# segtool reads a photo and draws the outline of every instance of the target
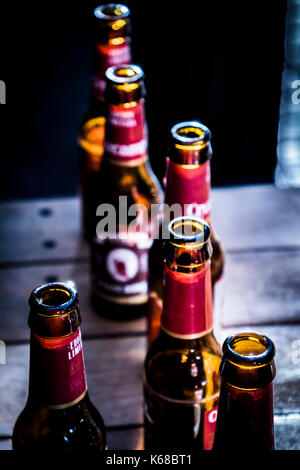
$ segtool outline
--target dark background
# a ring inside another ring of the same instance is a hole
[[[147,92],[147,115],[150,137],[150,155],[153,168],[160,178],[163,174],[169,128],[180,120],[199,119],[211,129],[213,137],[212,186],[251,183],[272,182],[276,160],[276,147],[283,49],[286,1],[277,0],[233,2],[201,1],[172,2],[168,0],[152,1],[123,1],[131,10],[133,37],[132,45],[134,61],[144,67]],[[92,60],[93,37],[90,22],[93,10],[101,1],[63,2],[16,2],[1,6],[1,38],[0,79],[6,82],[7,104],[0,107],[1,145],[0,195],[1,199],[73,195],[77,190],[78,168],[76,138],[80,120],[88,105]]]

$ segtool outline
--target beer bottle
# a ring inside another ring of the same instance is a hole
[[[210,162],[212,151],[210,140],[211,134],[208,128],[198,121],[188,121],[179,123],[172,127],[167,162],[165,198],[165,208],[168,212],[161,224],[165,224],[170,220],[169,215],[171,210],[173,217],[184,215],[192,215],[203,218],[208,222],[211,228],[211,241],[213,249],[211,264],[212,286],[219,280],[223,272],[224,260],[224,252],[219,239],[211,224],[210,179]],[[149,285],[148,326],[148,345],[152,342],[159,332],[162,309],[162,290],[163,260],[162,253],[163,235],[161,230],[161,237],[155,240],[149,255]]]
[[[273,381],[276,372],[274,363],[275,347],[271,340],[266,336],[252,332],[247,332],[229,336],[223,344],[223,358],[220,366],[221,382],[221,387],[217,420],[213,450],[270,450],[274,449],[273,400]]]
[[[82,202],[82,223],[84,236],[87,240],[94,231],[92,224],[93,220],[93,214],[91,214],[91,187],[94,183],[95,173],[99,171],[104,149],[104,142],[106,109],[104,97],[105,83],[105,72],[108,67],[131,62],[130,38],[131,28],[129,16],[130,12],[127,6],[120,4],[108,4],[97,7],[94,12],[94,26],[96,43],[94,53],[94,65],[93,77],[90,96],[90,105],[82,121],[78,136],[79,152],[80,180],[80,191]]]
[[[31,329],[30,355],[29,391],[26,406],[19,416],[14,426],[12,443],[14,450],[43,451],[60,451],[67,452],[91,450],[103,450],[106,446],[106,434],[104,424],[100,414],[90,401],[87,390],[80,329],[80,322],[79,301],[77,292],[67,284],[56,282],[37,287],[31,294],[29,300],[30,307],[29,320],[29,325]]]
[[[103,315],[115,319],[129,319],[145,314],[148,297],[148,253],[152,243],[152,235],[157,217],[151,217],[152,204],[160,205],[162,191],[149,163],[147,150],[148,146],[144,104],[145,89],[142,69],[135,65],[123,65],[109,68],[106,73],[107,80],[106,97],[108,105],[106,127],[105,151],[93,198],[95,219],[94,230],[95,235],[91,244],[92,298],[95,308]],[[97,216],[103,216],[107,209],[107,204],[114,222],[106,227]]]
[[[196,451],[212,449],[219,394],[220,382],[219,369],[221,358],[221,349],[213,334],[212,311],[211,259],[210,227],[204,220],[186,216],[174,219],[169,225],[170,239],[164,243],[165,261],[163,307],[160,333],[150,346],[144,363],[145,449],[188,449]]]

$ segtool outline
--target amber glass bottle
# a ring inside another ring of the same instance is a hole
[[[273,381],[276,372],[274,363],[275,347],[271,340],[266,336],[252,332],[247,332],[229,336],[223,344],[223,357],[220,368],[222,378],[219,405],[213,449],[217,451],[250,450],[274,450],[273,399]]]
[[[53,451],[74,452],[90,450],[104,450],[106,446],[106,434],[102,417],[90,401],[87,390],[80,329],[80,316],[77,292],[67,284],[59,283],[51,283],[36,288],[32,293],[29,299],[30,308],[29,323],[31,330],[30,353],[30,367],[29,390],[26,406],[16,421],[13,432],[13,450],[44,451],[48,453]]]
[[[213,249],[211,264],[212,286],[219,280],[223,273],[224,261],[224,252],[219,239],[211,224],[210,181],[210,162],[212,151],[210,142],[211,136],[209,129],[198,121],[180,122],[171,128],[171,132],[166,175],[165,204],[162,225],[166,226],[170,219],[170,213],[174,217],[182,215],[195,216],[203,218],[211,225],[211,241]],[[162,226],[160,238],[156,239],[150,251],[149,260],[149,287],[148,324],[148,345],[152,342],[159,332],[162,309],[162,287],[163,263],[162,251],[164,231]]]
[[[160,205],[162,198],[162,191],[148,160],[148,145],[144,103],[145,90],[142,69],[135,65],[124,65],[109,68],[106,73],[107,80],[106,97],[108,105],[106,127],[105,151],[100,172],[98,172],[96,189],[93,195],[94,209],[94,237],[91,243],[92,297],[95,308],[103,315],[120,319],[129,319],[145,314],[148,297],[148,253],[152,243],[152,234],[157,218],[151,216],[151,209],[154,204]],[[112,229],[102,224],[103,218],[109,208],[114,222]]]
[[[145,432],[145,449],[188,449],[196,451],[212,449],[219,394],[220,382],[219,369],[221,358],[221,349],[213,334],[212,315],[212,291],[210,265],[211,247],[209,226],[204,220],[188,217],[180,217],[172,221],[169,226],[170,240],[166,241],[164,246],[165,262],[163,304],[163,310],[160,334],[152,343],[146,356],[144,368]]]
[[[99,171],[104,149],[104,143],[106,108],[104,96],[105,86],[105,71],[111,66],[118,65],[131,62],[130,35],[131,31],[130,18],[130,12],[127,6],[120,4],[112,4],[98,6],[94,12],[94,28],[96,40],[94,54],[93,77],[90,96],[90,103],[89,108],[85,114],[80,127],[78,139],[79,149],[80,183],[80,191],[82,202],[82,222],[83,234],[87,240],[94,231],[93,222],[93,214],[91,214],[91,188],[95,181],[95,173]]]

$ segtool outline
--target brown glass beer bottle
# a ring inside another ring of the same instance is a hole
[[[90,401],[87,388],[80,330],[80,316],[77,292],[67,284],[55,282],[38,287],[31,294],[29,301],[30,306],[29,323],[31,330],[29,391],[26,406],[19,416],[14,426],[12,442],[14,450],[36,451],[75,452],[90,450],[103,450],[106,446],[106,434],[104,424],[100,414]]]
[[[93,197],[94,205],[94,237],[91,244],[92,298],[95,307],[102,315],[117,319],[129,319],[145,314],[148,297],[148,253],[152,243],[151,237],[157,218],[151,216],[152,206],[161,204],[162,191],[148,161],[148,143],[144,104],[145,89],[142,69],[135,65],[123,65],[109,68],[106,73],[107,80],[106,97],[108,105],[107,114],[105,148],[101,169],[98,173],[96,189]],[[111,227],[104,225],[107,210],[112,219]]]
[[[274,360],[275,348],[271,340],[266,336],[252,332],[248,332],[229,336],[223,344],[223,357],[220,368],[222,378],[218,412],[213,450],[220,451],[229,450],[274,450],[273,399],[273,381],[276,372]]]
[[[188,449],[196,451],[212,449],[219,396],[220,381],[219,370],[222,352],[213,334],[212,313],[212,291],[210,265],[211,249],[209,225],[203,220],[186,216],[174,219],[169,225],[170,240],[165,241],[164,248],[165,264],[164,279],[163,310],[160,333],[150,346],[144,363],[145,443],[145,449]]]
[[[94,231],[92,224],[94,219],[91,213],[91,187],[95,182],[95,173],[99,171],[104,149],[105,122],[106,108],[104,96],[105,84],[105,71],[111,66],[131,62],[130,35],[131,31],[130,18],[129,19],[130,12],[127,6],[120,4],[115,4],[111,4],[101,5],[94,10],[94,26],[96,43],[94,53],[93,77],[90,96],[90,104],[81,124],[78,137],[79,151],[80,181],[80,189],[82,208],[82,225],[85,238],[88,239]]]
[[[223,272],[224,262],[224,252],[219,239],[211,225],[210,181],[210,162],[212,151],[210,140],[211,136],[209,129],[198,121],[188,121],[179,123],[172,127],[167,164],[165,198],[165,211],[172,212],[174,217],[181,215],[197,216],[203,218],[210,224],[211,230],[211,241],[213,249],[211,264],[212,286],[219,280]],[[161,230],[161,237],[155,240],[149,255],[149,284],[148,327],[148,345],[152,342],[159,332],[162,309],[162,288],[163,260],[162,253],[163,235]],[[165,216],[161,221],[164,226],[171,219]]]

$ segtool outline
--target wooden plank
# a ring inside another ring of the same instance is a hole
[[[145,353],[146,338],[123,338],[125,339],[93,340],[84,340],[84,353],[89,391],[92,401],[102,414],[106,425],[110,426],[127,425],[142,423],[142,369]],[[0,365],[0,435],[10,435],[15,421],[26,402],[28,383],[29,345],[18,345],[6,347],[7,365]]]
[[[272,252],[246,253],[227,256],[225,273],[216,290],[216,310],[221,326],[300,321],[300,306],[299,299],[300,277],[300,251],[278,252]],[[28,310],[27,297],[34,287],[51,279],[74,281],[80,293],[80,304],[82,316],[82,328],[84,335],[146,332],[146,322],[145,318],[128,322],[117,322],[104,319],[94,311],[90,303],[89,270],[87,263],[39,266],[4,269],[0,269],[0,280],[2,288],[2,294],[0,298],[0,307],[2,314],[0,318],[0,338],[4,340],[16,340],[29,339],[29,330],[27,326]]]
[[[287,415],[275,415],[274,420],[275,442],[275,446],[276,450],[300,450],[300,414],[291,414]]]
[[[7,451],[5,450],[11,450],[12,446],[11,441],[11,439],[0,439],[0,448],[1,452],[3,450]]]
[[[215,228],[227,250],[237,250],[264,247],[300,246],[300,189],[281,190],[270,184],[224,188],[215,188],[212,192],[212,218]]]
[[[82,239],[80,232],[80,207],[79,198],[69,198],[47,199],[23,201],[15,201],[5,202],[0,204],[0,215],[2,223],[0,233],[0,262],[24,262],[48,259],[67,259],[87,257],[89,252],[88,246]]]
[[[55,280],[62,281],[73,280],[80,294],[80,306],[82,318],[82,331],[84,335],[129,333],[146,331],[146,322],[145,318],[126,322],[109,320],[102,317],[93,310],[90,300],[89,271],[88,263],[76,263],[70,264],[38,266],[31,266],[19,268],[0,269],[1,296],[0,297],[0,339],[7,341],[28,339],[30,333],[27,323],[29,308],[27,299],[31,291],[37,286],[50,280]]]
[[[300,283],[300,250],[298,251],[253,252],[233,255],[228,253],[226,260],[225,274],[216,289],[216,310],[221,326],[274,323],[283,322],[300,322],[300,303],[299,299]]]
[[[300,194],[300,190],[280,190],[269,184],[222,188],[214,188],[212,192],[213,214],[213,223],[223,242],[226,249],[235,250],[258,247],[269,247],[300,246],[299,232]],[[0,230],[0,262],[28,262],[49,259],[67,259],[88,257],[88,247],[80,235],[80,203],[78,198],[74,197],[63,198],[4,202],[0,204],[0,215],[2,222]]]

